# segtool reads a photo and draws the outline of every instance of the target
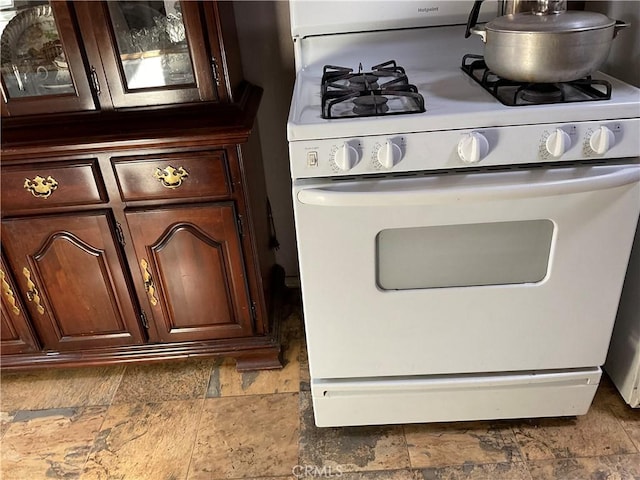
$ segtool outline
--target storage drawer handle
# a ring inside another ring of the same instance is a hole
[[[31,274],[27,267],[23,267],[23,274],[27,281],[27,290],[26,295],[29,302],[35,303],[37,311],[42,315],[45,313],[45,309],[41,304],[41,298],[37,288],[34,283],[31,279]]]
[[[2,288],[2,292],[10,306],[12,311],[14,315],[20,315],[20,310],[16,302],[15,296],[8,282],[6,281],[5,276],[6,276],[4,271],[0,270],[0,276]]]
[[[164,187],[172,189],[178,188],[182,185],[183,181],[189,174],[182,166],[177,169],[169,165],[163,169],[157,168],[153,176],[158,179]]]
[[[49,176],[46,179],[38,175],[33,180],[25,179],[24,188],[31,193],[34,197],[41,198],[49,198],[53,192],[57,189],[59,184],[53,177]]]
[[[157,305],[158,301],[155,295],[155,288],[151,274],[149,271],[149,263],[144,259],[140,259],[140,265],[142,269],[143,278],[145,290],[148,294],[150,302],[153,306]]]

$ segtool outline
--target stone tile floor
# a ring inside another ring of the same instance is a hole
[[[626,406],[608,379],[604,378],[588,415],[576,418],[427,424],[319,429],[314,427],[300,309],[295,305],[283,323],[285,367],[278,371],[238,373],[232,360],[196,359],[146,365],[127,365],[3,374],[0,393],[1,478],[5,480],[74,479],[176,480],[333,478],[345,480],[455,480],[459,479],[510,480],[615,480],[640,479],[640,412]]]

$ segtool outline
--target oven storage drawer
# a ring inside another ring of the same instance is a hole
[[[581,415],[586,413],[596,392],[602,371],[597,368],[560,372],[534,372],[452,377],[420,377],[385,379],[363,379],[339,381],[325,380],[311,380],[316,425],[321,427],[353,425],[389,424],[449,421],[453,418],[462,421],[502,418],[515,418]]]
[[[225,198],[231,194],[231,190],[225,154],[223,150],[207,152],[195,152],[143,157],[121,157],[113,159],[113,163],[122,199],[126,201],[182,198]]]
[[[48,164],[42,167],[32,165],[24,166],[8,166],[2,168],[1,182],[2,190],[1,198],[3,211],[9,213],[19,211],[66,206],[104,203],[108,201],[106,193],[98,167],[96,158],[83,160],[63,161]]]
[[[408,375],[436,375],[594,367],[604,363],[640,207],[640,165],[626,164],[431,176],[401,179],[298,182],[294,187],[295,207],[311,377],[338,379]]]

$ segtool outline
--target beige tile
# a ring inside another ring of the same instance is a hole
[[[440,467],[430,468],[422,470],[422,474],[423,480],[532,480],[526,466],[523,462],[516,462],[514,463],[482,464],[468,464],[456,466]]]
[[[283,368],[278,370],[269,370],[246,372],[238,372],[232,359],[217,362],[212,371],[207,392],[207,398],[234,396],[295,392],[299,391],[300,376],[301,322],[299,316],[291,315],[284,322],[282,327],[283,346]]]
[[[114,366],[39,370],[31,372],[16,372],[2,375],[1,394],[1,401],[2,411],[31,410],[96,405],[109,405],[121,380],[125,367],[120,365]]]
[[[623,398],[619,393],[616,387],[607,375],[603,373],[594,399],[594,403],[604,403],[610,405],[626,405]]]
[[[424,424],[408,425],[404,427],[412,467],[418,468],[471,464],[500,463],[518,461],[522,461],[514,435],[510,428],[498,426],[489,422],[460,422],[458,423]]]
[[[587,415],[576,417],[563,418],[541,419],[514,424],[514,431],[522,452],[526,460],[539,460],[626,454],[637,453],[637,449],[619,422],[612,413],[609,405],[597,398],[592,405]]]
[[[419,470],[402,469],[404,470],[389,470],[364,472],[344,473],[339,472],[334,476],[339,478],[339,480],[424,480]]]
[[[2,411],[1,413],[0,411],[0,438],[2,438],[6,432],[10,425],[13,420],[15,412],[6,412]]]
[[[275,395],[252,395],[206,399],[188,476],[188,480],[282,476],[290,476],[294,467],[298,462],[298,396],[295,392]]]
[[[310,391],[310,376],[307,345],[304,328],[303,328],[301,332],[301,346],[299,355],[300,369],[300,391]]]
[[[127,479],[146,480],[169,479],[185,479],[195,440],[197,428],[202,409],[203,400],[186,400],[157,403],[137,403],[113,405],[109,407],[106,417],[86,464],[81,479],[86,480]]]
[[[637,480],[640,476],[640,454],[630,455],[565,459],[557,460],[549,460],[530,462],[528,466],[533,480]]]
[[[627,434],[633,442],[637,450],[640,451],[640,408],[633,408],[628,405],[620,395],[615,387],[607,377],[603,376],[603,381],[600,386],[595,401],[608,407],[618,420]]]
[[[300,391],[310,391],[310,375],[307,350],[306,343],[303,338],[301,343],[300,360]]]
[[[17,412],[2,441],[1,468],[3,480],[17,480],[55,478],[67,479],[78,478],[93,444],[96,435],[105,417],[107,407],[101,406],[81,407]]]
[[[402,426],[382,426],[323,428],[315,427],[310,392],[300,392],[301,425],[299,458],[301,465],[306,465],[339,469],[343,472],[349,472],[404,469],[410,467],[409,458],[403,433]]]
[[[201,359],[178,360],[144,365],[128,365],[112,403],[116,404],[136,402],[157,402],[179,400],[200,399],[204,398],[207,387],[209,377],[215,361],[213,358]]]

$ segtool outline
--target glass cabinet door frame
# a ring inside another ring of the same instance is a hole
[[[100,56],[112,103],[114,108],[137,107],[218,100],[219,96],[214,77],[213,57],[208,51],[199,2],[181,2],[182,17],[187,33],[189,54],[192,62],[195,84],[133,89],[127,89],[127,82],[121,65],[119,50],[111,23],[107,2],[79,2],[75,3],[81,30],[86,38],[91,32]]]
[[[97,106],[91,86],[89,77],[85,65],[69,2],[52,0],[50,4],[53,12],[59,37],[64,49],[66,59],[75,88],[75,93],[51,95],[39,95],[20,97],[11,97],[3,78],[2,83],[2,116],[9,116],[54,113],[95,110]]]

